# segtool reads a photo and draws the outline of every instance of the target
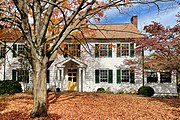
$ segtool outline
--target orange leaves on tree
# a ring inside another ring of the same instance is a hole
[[[61,3],[62,7],[68,9],[70,9],[70,5],[67,0],[65,0],[65,1]]]

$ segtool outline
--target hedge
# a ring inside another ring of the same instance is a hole
[[[11,80],[7,80],[5,81],[0,81],[0,92],[1,96],[3,94],[12,94],[22,92],[22,88],[20,83],[17,81]]]

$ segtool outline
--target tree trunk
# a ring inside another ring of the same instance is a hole
[[[31,118],[38,117],[46,117],[47,115],[47,94],[46,77],[46,72],[47,70],[46,63],[42,63],[33,61],[34,62],[33,67],[33,71],[32,75],[33,81],[33,93],[34,101],[33,106],[34,104],[32,112],[31,111],[30,116]]]

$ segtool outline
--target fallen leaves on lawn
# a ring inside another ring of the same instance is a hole
[[[0,120],[24,120],[28,119],[33,120],[87,120],[130,120],[164,120],[180,120],[180,99],[172,98],[171,99],[165,98],[151,98],[143,97],[135,95],[117,94],[93,93],[89,93],[67,92],[61,93],[49,93],[48,98],[48,117],[44,118],[35,118],[33,119],[28,117],[33,106],[33,98],[31,94],[25,93],[21,93],[13,95],[8,95],[0,96]]]

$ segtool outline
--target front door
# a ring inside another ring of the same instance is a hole
[[[71,91],[77,91],[77,69],[68,69],[68,90]]]

